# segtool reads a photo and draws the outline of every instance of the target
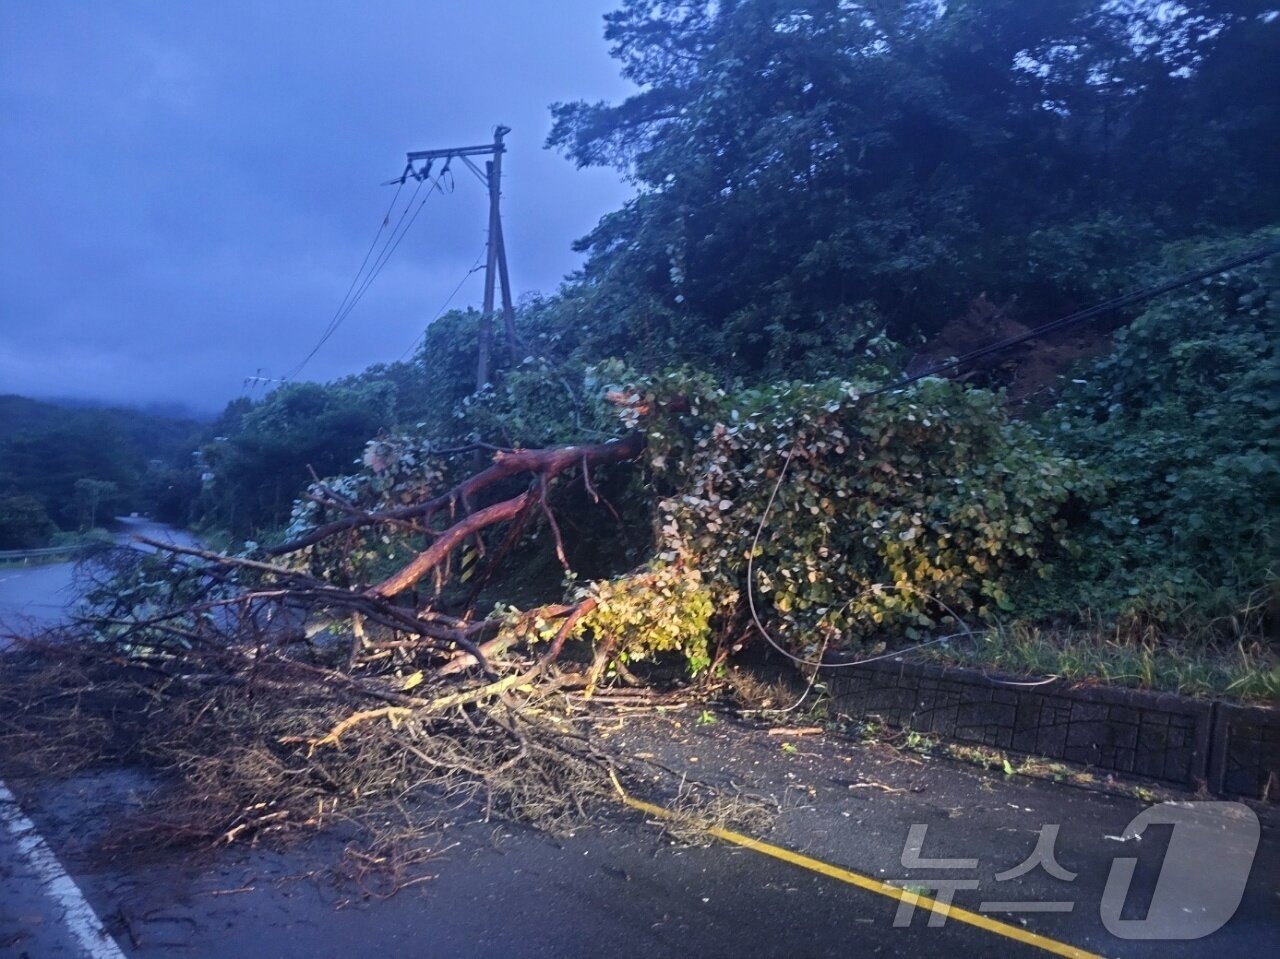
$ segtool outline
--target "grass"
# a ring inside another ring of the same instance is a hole
[[[1204,645],[1147,639],[1136,641],[1098,627],[1071,629],[1047,629],[1033,626],[1013,625],[993,628],[977,636],[976,642],[961,642],[949,647],[935,646],[924,652],[932,659],[951,664],[985,667],[1013,673],[1060,677],[1071,680],[1179,693],[1197,697],[1221,697],[1247,702],[1275,703],[1280,700],[1280,662],[1275,651],[1263,642]]]

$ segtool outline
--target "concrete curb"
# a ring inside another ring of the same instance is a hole
[[[1280,799],[1280,711],[1127,688],[1010,676],[970,668],[923,664],[891,659],[833,669],[827,682],[838,711],[856,718],[876,717],[887,724],[966,743],[1071,762],[1220,795],[1266,800]],[[838,657],[827,657],[830,666],[839,666]]]

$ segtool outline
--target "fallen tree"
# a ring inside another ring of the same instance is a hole
[[[364,677],[389,704],[431,709],[434,701],[399,693],[387,685],[409,674],[458,685],[437,698],[448,705],[485,700],[540,677],[576,639],[591,644],[589,664],[575,681],[592,690],[608,670],[663,653],[680,654],[695,675],[757,634],[775,634],[801,659],[833,647],[876,642],[892,629],[911,637],[961,610],[980,615],[1006,604],[1009,577],[1044,566],[1065,529],[1058,513],[1083,484],[1074,466],[1040,447],[1033,432],[1005,416],[997,395],[936,381],[866,401],[852,383],[790,384],[732,395],[688,373],[606,392],[628,432],[608,442],[537,449],[442,447],[414,438],[383,438],[371,444],[359,474],[313,482],[282,541],[232,554],[146,543],[173,558],[136,564],[95,592],[88,624],[120,648],[170,650],[175,646],[288,645],[300,636],[339,675]],[[592,518],[586,540],[649,539],[651,553],[633,565],[581,583],[572,569],[559,516],[572,522],[591,507],[610,517],[612,531]],[[507,584],[548,542],[570,584],[542,583],[542,599],[525,610],[509,605]],[[600,492],[597,473],[628,470],[633,480],[613,483],[628,498],[621,512]],[[491,461],[473,469],[481,450]]]
[[[669,662],[698,677],[762,634],[802,661],[834,648],[874,648],[890,637],[955,627],[955,617],[999,608],[1010,576],[1042,568],[1064,532],[1060,511],[1083,484],[1074,465],[1044,449],[1031,429],[1008,419],[997,395],[938,381],[868,399],[851,383],[791,384],[731,394],[695,375],[683,373],[607,392],[625,431],[617,440],[537,449],[505,449],[390,436],[371,442],[358,473],[316,480],[295,506],[292,525],[276,544],[249,543],[237,554],[144,541],[152,553],[124,550],[99,563],[75,643],[44,645],[27,669],[0,682],[6,753],[52,767],[50,733],[70,768],[108,753],[154,766],[175,783],[139,826],[179,842],[245,841],[349,819],[368,824],[395,822],[416,837],[425,827],[416,809],[465,804],[563,829],[614,792],[613,777],[637,783],[636,762],[599,747],[584,720],[588,704],[619,695],[601,687],[631,681],[640,661]],[[587,545],[606,556],[587,577],[577,574]],[[541,557],[555,557],[561,577],[527,575]],[[390,840],[386,826],[369,829],[373,849]]]

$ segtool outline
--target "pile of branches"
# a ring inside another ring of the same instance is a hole
[[[568,569],[563,538],[550,504],[550,490],[563,473],[575,474],[598,502],[590,471],[601,466],[635,459],[644,447],[643,435],[635,432],[624,439],[593,445],[534,450],[495,450],[491,464],[444,491],[415,503],[378,510],[363,508],[318,482],[307,495],[332,518],[285,542],[237,556],[143,538],[136,540],[151,556],[129,548],[98,558],[81,581],[91,609],[79,622],[98,642],[127,653],[132,662],[167,669],[176,661],[187,675],[194,659],[214,657],[222,678],[244,674],[258,680],[264,670],[288,667],[294,676],[304,674],[348,698],[354,710],[324,741],[333,744],[351,727],[377,719],[435,716],[455,707],[492,702],[548,673],[596,602],[589,597],[546,604],[524,613],[476,617],[479,590],[519,544],[535,514],[543,520],[562,564]],[[342,582],[352,578],[316,572],[314,558],[321,549],[347,554],[387,533],[418,546],[409,560],[375,582]],[[445,604],[439,591],[421,598],[417,587],[424,579],[452,575],[455,554],[464,550],[479,558],[484,570],[472,579],[465,603]],[[523,638],[546,640],[541,647],[512,648]],[[599,678],[599,663],[588,676]]]
[[[501,697],[483,708],[425,708],[426,699],[390,692],[392,684],[350,678],[292,655],[287,649],[243,646],[122,654],[67,634],[28,642],[0,679],[0,737],[9,768],[30,773],[74,773],[106,762],[169,774],[156,780],[162,787],[136,825],[151,846],[229,843],[346,821],[365,821],[395,813],[407,825],[411,806],[422,803],[442,814],[459,807],[512,817],[557,831],[586,816],[590,802],[605,795],[616,761],[599,752],[573,722],[543,718],[564,710],[541,692]]]
[[[598,680],[600,662],[560,663],[575,626],[594,606],[590,598],[513,615],[477,619],[438,608],[435,600],[405,603],[409,590],[465,544],[489,550],[491,568],[512,545],[532,511],[542,513],[561,556],[564,550],[547,498],[552,480],[571,470],[591,489],[591,468],[634,458],[643,447],[637,436],[595,446],[498,453],[491,464],[445,493],[412,505],[373,513],[331,496],[325,506],[344,514],[289,542],[240,557],[151,540],[98,557],[81,574],[89,605],[76,626],[24,640],[0,677],[0,749],[7,775],[69,773],[106,763],[154,771],[158,788],[128,822],[113,826],[108,839],[113,852],[254,842],[347,823],[363,838],[347,863],[362,883],[387,892],[411,882],[429,859],[430,837],[450,816],[501,816],[556,831],[572,829],[616,801],[623,782],[641,780],[631,761],[604,751],[591,737],[588,688]],[[404,530],[409,523],[425,544],[401,569],[373,584],[338,585],[287,561],[290,554],[374,528]],[[704,793],[680,797],[704,812],[714,802]],[[642,777],[652,789],[653,769],[646,762]],[[521,635],[542,637],[541,643],[518,643]]]

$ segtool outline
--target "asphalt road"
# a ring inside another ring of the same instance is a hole
[[[26,567],[12,566],[0,568],[0,651],[4,648],[3,632],[19,634],[63,621],[78,597],[74,584],[75,562],[64,562]],[[137,536],[184,545],[194,545],[195,539],[191,535],[142,517],[117,517],[117,541],[122,545],[128,544]]]
[[[874,882],[895,882],[932,896],[937,879],[960,881],[953,904],[1003,924],[1005,931],[980,928],[918,909],[904,925],[899,902],[816,869],[717,840],[700,849],[672,843],[656,818],[618,808],[598,826],[561,838],[464,816],[440,836],[433,879],[384,900],[327,880],[326,868],[341,856],[342,840],[330,835],[289,853],[227,850],[198,864],[173,859],[102,862],[90,855],[93,839],[149,785],[128,773],[102,774],[27,791],[24,804],[126,955],[230,959],[248,956],[340,957],[374,955],[421,957],[720,956],[1029,956],[1070,953],[1128,957],[1273,956],[1280,927],[1280,833],[1275,810],[1260,809],[1262,839],[1240,907],[1222,929],[1196,942],[1120,938],[1107,931],[1099,913],[1104,889],[1118,857],[1138,860],[1123,914],[1136,919],[1147,913],[1171,836],[1168,828],[1126,837],[1130,821],[1151,803],[907,754],[830,735],[790,740],[726,722],[700,725],[680,715],[601,720],[617,748],[648,755],[707,782],[735,783],[782,800],[783,811],[762,839]],[[55,951],[57,921],[30,911],[31,887],[0,909],[0,955],[40,957],[78,954]],[[1053,861],[1074,878],[1056,878],[1041,866],[1015,877],[997,878],[1030,858],[1046,826],[1058,826]],[[990,908],[992,902],[1071,903],[1069,912]],[[0,895],[21,887],[21,870],[10,866],[8,884],[0,867]],[[906,847],[913,828],[926,827],[914,859]],[[1019,929],[1045,938],[1037,946],[1016,938]],[[938,860],[978,860],[972,867],[929,863]],[[1214,883],[1214,862],[1204,862],[1203,876]]]
[[[672,843],[659,817],[619,805],[604,812],[599,825],[562,838],[462,814],[438,839],[432,879],[385,900],[327,878],[342,853],[343,838],[330,834],[289,852],[228,849],[198,860],[151,856],[103,861],[93,842],[155,785],[131,771],[103,772],[64,782],[10,783],[22,809],[0,793],[0,956],[22,959],[182,956],[197,959],[263,957],[630,957],[1042,956],[1049,954],[1135,957],[1270,956],[1280,941],[1280,813],[1268,807],[1202,807],[1226,811],[1219,840],[1192,865],[1162,868],[1179,827],[1152,826],[1136,839],[1130,824],[1152,804],[1199,802],[1189,794],[1145,792],[1142,799],[1016,776],[833,735],[793,737],[726,721],[705,722],[693,709],[662,714],[601,714],[596,734],[618,751],[653,759],[691,777],[772,797],[782,809],[773,825],[733,841],[710,837],[703,848]],[[1261,837],[1238,908],[1221,929],[1195,941],[1161,939],[1159,922],[1141,938],[1117,937],[1102,918],[1108,883],[1125,860],[1134,860],[1132,881],[1121,885],[1122,918],[1141,920],[1168,891],[1183,894],[1175,909],[1194,917],[1227,881],[1232,851],[1247,843],[1247,821],[1256,817]],[[70,564],[0,572],[0,617],[56,620],[72,597]],[[971,922],[922,908],[907,910],[881,883],[944,899],[947,885]],[[75,881],[57,879],[30,849],[38,836]],[[1050,830],[1054,865],[1022,868]],[[85,922],[112,934],[86,946]],[[138,525],[128,532],[164,533]],[[91,910],[77,911],[81,892]]]

